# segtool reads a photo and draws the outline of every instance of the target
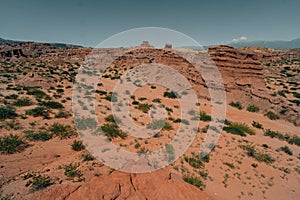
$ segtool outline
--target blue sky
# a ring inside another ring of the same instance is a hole
[[[104,0],[100,1],[92,0],[25,0],[0,0],[0,37],[7,39],[25,40],[47,42],[57,42],[77,44],[87,46],[95,46],[102,41],[114,34],[134,28],[143,27],[162,27],[172,29],[183,33],[193,38],[203,45],[216,44],[232,41],[233,39],[264,40],[291,40],[300,36],[300,28],[299,24],[300,14],[300,1],[296,0],[253,0],[249,1],[239,0],[192,0],[188,1],[178,0],[126,0]]]

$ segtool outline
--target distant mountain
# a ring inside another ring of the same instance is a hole
[[[295,39],[290,41],[265,41],[261,40],[255,41],[247,41],[233,42],[228,44],[229,46],[238,47],[251,47],[256,46],[269,48],[278,49],[293,49],[300,48],[300,38]]]
[[[67,48],[80,47],[82,46],[69,44],[59,43],[40,43],[43,44],[48,44],[54,47],[59,48]],[[0,45],[3,44],[8,44],[14,46],[16,46],[23,42],[27,42],[26,41],[22,41],[8,40],[1,38],[0,39]],[[38,43],[40,42],[35,42]]]
[[[295,39],[290,41],[266,41],[262,40],[252,41],[244,41],[227,43],[226,45],[227,45],[239,48],[240,47],[261,47],[277,49],[300,49],[300,38]],[[199,50],[201,49],[197,46],[184,46],[180,48],[186,48],[195,50]],[[204,49],[208,49],[211,46],[217,46],[217,44],[214,45],[204,46],[203,47]]]

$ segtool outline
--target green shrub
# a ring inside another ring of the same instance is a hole
[[[75,135],[75,131],[71,128],[72,127],[68,125],[64,125],[57,123],[53,123],[55,124],[52,124],[50,128],[49,129],[49,130],[53,135],[57,136],[61,139],[68,138],[74,135]]]
[[[211,121],[212,120],[211,116],[206,114],[204,111],[200,111],[200,115],[199,113],[200,117],[200,120],[203,121]]]
[[[6,154],[11,154],[22,151],[23,150],[28,146],[26,142],[17,135],[9,134],[11,135],[1,137],[0,140],[0,152]]]
[[[184,157],[184,160],[188,163],[190,163],[188,164],[194,168],[198,168],[196,169],[203,167],[203,164],[199,158],[199,157],[194,156],[192,157]]]
[[[25,136],[28,140],[35,141],[39,140],[44,141],[50,140],[52,137],[52,135],[47,131],[40,131],[36,133],[34,131],[30,130],[25,130],[24,132]]]
[[[20,98],[22,99],[18,99],[12,104],[19,107],[25,106],[28,106],[33,105],[33,102],[28,98]]]
[[[74,140],[72,145],[72,149],[75,151],[80,151],[84,149],[85,149],[85,147],[82,142],[83,141]]]
[[[227,132],[238,135],[242,136],[246,136],[246,132],[247,133],[251,135],[255,135],[254,129],[253,131],[247,124],[243,123],[232,123],[228,125],[229,126],[223,128],[223,130],[225,130]]]
[[[234,169],[235,169],[235,167],[233,163],[225,162],[223,162],[223,164],[228,166],[229,168]]]
[[[163,96],[169,98],[173,99],[180,98],[179,94],[177,92],[173,91],[169,92],[168,91],[164,92]]]
[[[43,98],[48,99],[49,97],[44,91],[34,88],[30,89],[27,91],[28,96],[29,95],[34,95],[37,99],[41,99]]]
[[[34,175],[32,179],[31,186],[31,191],[38,191],[44,189],[53,184],[54,184],[54,183],[50,177],[49,176],[41,175]]]
[[[300,99],[300,93],[294,92],[293,91],[293,96]]]
[[[288,100],[292,103],[295,103],[298,107],[300,104],[300,100]]]
[[[123,139],[127,137],[127,134],[119,129],[117,125],[116,124],[112,124],[108,123],[101,126],[101,128],[102,130],[109,139],[113,139],[114,138],[119,137]]]
[[[67,177],[72,178],[77,177],[81,177],[82,175],[80,171],[79,172],[78,167],[81,165],[78,163],[69,163],[71,164],[67,165],[64,167],[65,171],[64,173]]]
[[[230,104],[229,105],[236,108],[240,110],[244,109],[243,108],[242,104],[239,102],[232,102],[234,101],[230,102]]]
[[[111,114],[112,115],[107,116],[105,119],[106,122],[117,123],[117,124],[121,123],[121,119]]]
[[[143,112],[145,113],[149,113],[148,112],[150,109],[151,105],[147,104],[139,104],[137,108]]]
[[[157,130],[163,128],[166,122],[166,121],[162,119],[163,120],[154,120],[149,124],[147,126],[148,129]]]
[[[275,162],[275,159],[270,156],[270,155],[256,151],[254,148],[254,147],[247,145],[243,145],[240,147],[246,151],[248,156],[251,157],[255,158],[256,160],[260,162],[264,162],[268,164]]]
[[[246,134],[241,130],[237,128],[233,127],[232,127],[226,126],[228,127],[225,127],[222,129],[229,133],[236,134],[234,135],[246,136]]]
[[[203,190],[205,188],[205,184],[201,181],[200,177],[193,176],[189,175],[184,175],[183,178],[184,181],[192,185],[193,185],[201,190]]]
[[[89,153],[85,153],[80,156],[83,158],[83,161],[90,161],[95,160],[95,157],[93,156]]]
[[[157,98],[156,98],[152,100],[152,102],[157,103],[161,103],[161,99]]]
[[[16,94],[12,94],[4,97],[6,98],[4,99],[12,99],[16,100],[19,96]]]
[[[272,120],[276,120],[279,119],[279,116],[274,113],[275,112],[269,111],[264,115],[266,116],[270,119]]]
[[[258,122],[254,121],[252,122],[252,126],[259,129],[263,129],[263,125]]]
[[[258,109],[260,108],[252,104],[250,105],[248,105],[247,110],[247,111],[252,112],[259,112],[260,109]]]
[[[17,115],[14,109],[9,107],[0,107],[0,120],[2,119],[6,119],[11,118],[9,119],[16,117]]]
[[[167,122],[166,122],[163,127],[162,129],[165,130],[170,131],[168,130],[173,130],[173,128],[171,124]]]
[[[280,150],[284,152],[289,155],[293,155],[293,153],[288,146],[282,146],[284,147],[280,147],[279,151]]]
[[[273,131],[269,129],[267,129],[266,131],[265,129],[264,135],[267,136],[271,137],[272,138],[277,138],[277,139],[286,141],[290,144],[294,144],[298,146],[300,146],[300,137],[296,135],[292,136],[291,136],[287,134],[283,134],[279,132]]]
[[[42,106],[46,106],[44,107],[55,109],[64,108],[64,107],[61,103],[53,101],[48,101],[46,102],[41,102],[40,105]]]
[[[56,115],[55,113],[55,118],[67,118],[71,116],[71,114],[67,111],[61,111],[63,110],[59,111]]]
[[[47,108],[42,106],[38,106],[38,107],[28,110],[25,111],[26,116],[27,115],[31,115],[35,117],[39,117],[40,116],[44,118],[44,119],[48,119],[50,118],[49,113],[50,115],[50,110]]]

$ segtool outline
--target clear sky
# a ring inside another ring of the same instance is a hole
[[[240,39],[257,40],[290,40],[300,37],[300,0],[184,0],[68,0],[0,0],[0,37],[6,39],[26,40],[48,42],[56,42],[76,44],[87,46],[94,46],[108,37],[119,32],[134,28],[143,27],[163,27],[173,29],[181,32],[193,38],[203,45],[222,43]]]

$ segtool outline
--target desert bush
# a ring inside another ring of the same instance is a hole
[[[293,153],[288,146],[285,146],[281,147],[278,149],[284,152],[289,155],[293,155]]]
[[[286,141],[290,144],[294,144],[298,146],[300,146],[300,137],[296,135],[291,136],[287,134],[283,134],[279,132],[270,130],[271,129],[267,129],[266,131],[265,129],[264,135],[267,136],[271,137],[272,138],[277,138],[277,139]]]
[[[209,163],[208,162],[210,161],[210,157],[209,154],[204,153],[206,152],[200,152],[199,157],[201,161]]]
[[[40,131],[36,133],[32,130],[25,130],[24,132],[25,136],[28,140],[35,141],[39,140],[44,141],[50,140],[52,137],[52,135],[47,131]]]
[[[36,99],[40,99],[44,98],[47,99],[51,98],[43,91],[35,88],[29,88],[27,92],[28,95],[32,95],[35,96]]]
[[[288,100],[292,103],[295,103],[298,107],[300,104],[300,100]]]
[[[168,130],[173,130],[173,128],[171,124],[167,122],[166,122],[163,127],[162,129],[165,130],[170,131]]]
[[[71,116],[71,115],[68,111],[64,111],[60,110],[56,115],[55,113],[55,118],[67,118]]]
[[[246,151],[248,156],[251,157],[255,158],[256,160],[260,162],[264,162],[268,164],[275,162],[275,159],[270,156],[270,155],[256,151],[253,146],[245,145],[243,145],[240,147]]]
[[[234,169],[235,169],[235,167],[233,163],[225,162],[223,162],[223,164],[228,166],[229,168]]]
[[[263,125],[258,122],[254,121],[252,122],[252,126],[259,129],[263,129]]]
[[[252,112],[259,112],[260,109],[258,109],[260,108],[252,104],[247,106],[247,111]]]
[[[10,129],[17,130],[18,130],[22,128],[21,123],[20,125],[19,121],[13,120],[9,121],[7,121],[5,127],[7,130],[12,130]]]
[[[93,156],[89,153],[84,153],[82,154],[81,155],[82,159],[83,157],[83,161],[90,161],[95,160],[95,157]]]
[[[251,129],[247,124],[243,123],[233,123],[229,124],[226,128],[225,126],[223,129],[224,130],[227,132],[238,135],[242,136],[246,136],[246,132],[247,133],[251,135],[254,135],[255,134],[254,130]]]
[[[55,123],[53,124],[52,124],[50,128],[49,127],[49,131],[54,135],[57,136],[61,139],[68,138],[74,135],[75,135],[75,131],[73,130],[71,126],[67,125],[59,124],[60,123]]]
[[[201,181],[200,177],[193,176],[189,175],[184,175],[183,178],[184,181],[192,185],[193,185],[201,190],[203,190],[205,188],[205,184]]]
[[[101,126],[101,128],[102,130],[109,139],[113,139],[114,138],[119,137],[123,139],[127,137],[127,134],[119,129],[117,125],[115,124],[108,123]]]
[[[236,108],[240,110],[244,109],[243,108],[242,104],[239,102],[232,102],[234,101],[230,102],[230,104],[229,105]]]
[[[200,115],[199,113],[200,118],[198,118],[202,121],[211,121],[212,120],[211,116],[206,114],[204,111],[200,111]]]
[[[78,167],[81,165],[78,163],[70,163],[70,164],[65,166],[64,169],[65,169],[64,173],[67,177],[72,178],[77,177],[81,177],[82,175],[80,171],[79,172]]]
[[[117,94],[112,92],[111,92],[105,96],[105,99],[108,101],[113,102],[117,102]]]
[[[28,110],[25,111],[26,116],[27,115],[31,115],[35,117],[39,117],[40,116],[44,118],[44,119],[48,119],[50,118],[49,113],[50,115],[50,110],[47,108],[42,106],[38,106],[38,107]]]
[[[161,99],[157,98],[156,98],[152,100],[152,102],[157,103],[161,103]]]
[[[44,189],[53,184],[54,184],[53,180],[48,176],[42,175],[34,175],[30,184],[31,184],[31,191],[38,191]]]
[[[78,140],[80,141],[76,140],[74,140],[71,146],[73,147],[71,148],[75,151],[80,151],[84,149],[85,149],[85,147],[82,142],[83,141]]]
[[[199,158],[199,157],[194,156],[192,157],[184,157],[184,159],[188,164],[194,168],[198,168],[197,169],[202,167],[204,166],[202,162]]]
[[[148,112],[150,109],[151,105],[147,104],[139,104],[137,107],[138,109],[145,113],[149,113]]]
[[[293,96],[297,98],[300,98],[300,93],[294,92],[293,91]]]
[[[17,115],[14,109],[9,107],[0,107],[0,120],[2,119],[6,119],[10,118],[11,119],[17,116]]]
[[[117,124],[121,123],[121,119],[111,114],[112,115],[107,116],[105,119],[106,122],[117,123]]]
[[[26,142],[21,138],[17,135],[16,135],[11,134],[6,136],[0,137],[0,152],[6,154],[11,154],[22,151],[23,150],[28,146]]]
[[[4,97],[6,98],[4,99],[12,99],[16,100],[19,96],[16,94],[12,94]]]
[[[41,102],[40,105],[48,108],[57,109],[64,108],[64,107],[61,103],[53,101],[48,101],[46,102]]]
[[[177,92],[173,91],[169,92],[168,91],[164,92],[163,96],[169,98],[173,99],[180,98],[179,94]]]
[[[166,121],[162,119],[160,120],[154,120],[149,124],[147,126],[148,129],[157,130],[163,128],[166,122]]]
[[[279,119],[279,116],[274,113],[275,112],[269,111],[264,115],[266,116],[270,119],[272,120],[276,120]]]
[[[28,98],[20,98],[22,99],[18,99],[12,104],[19,107],[25,106],[28,106],[33,105],[33,102]]]

